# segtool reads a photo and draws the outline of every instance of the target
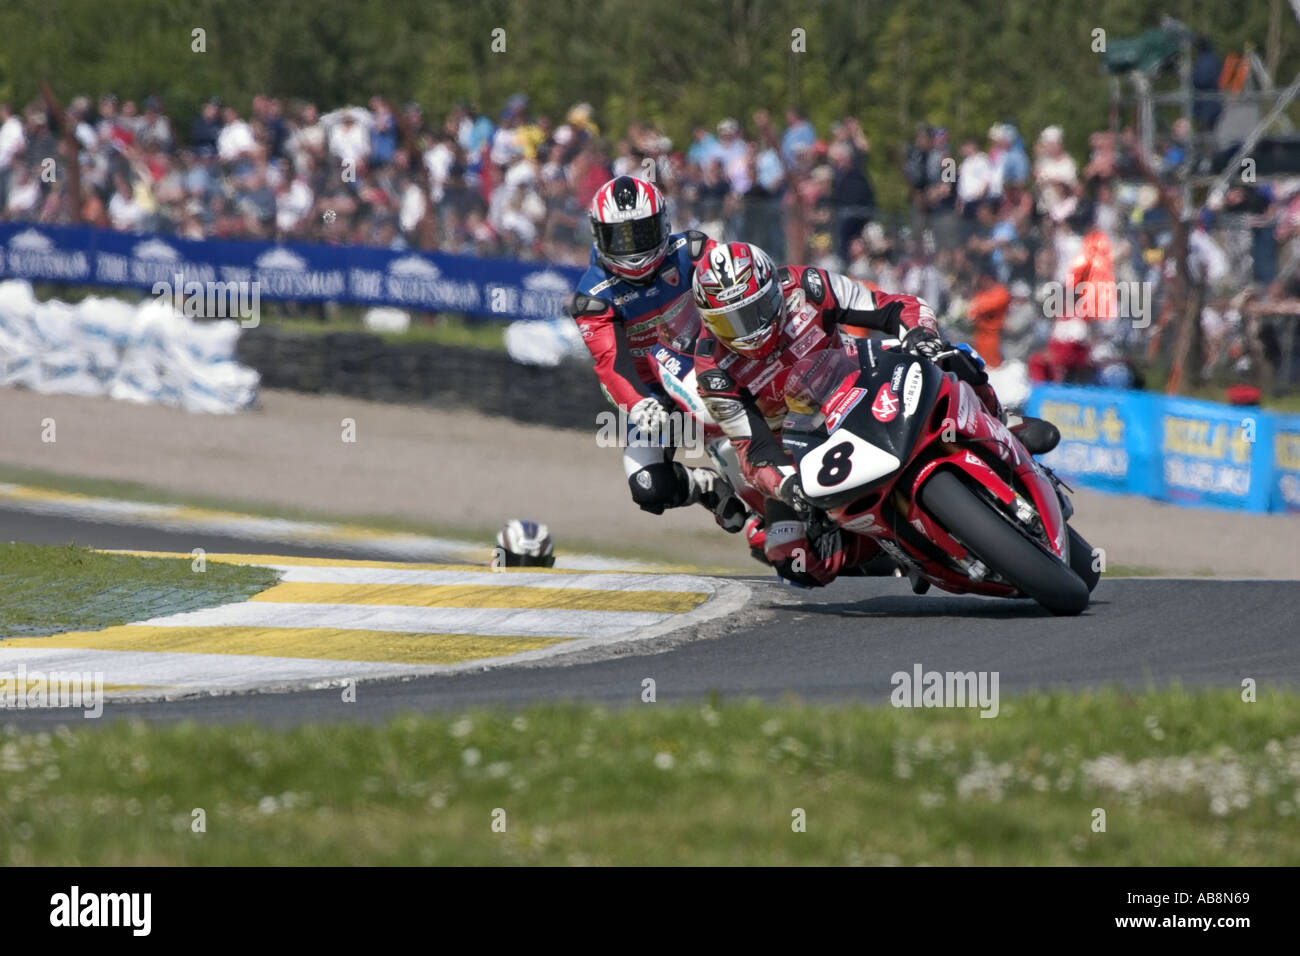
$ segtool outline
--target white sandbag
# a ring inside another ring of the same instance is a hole
[[[1001,402],[1010,411],[1017,412],[1024,408],[1030,396],[1031,386],[1026,363],[1018,360],[1003,363],[1000,367],[986,369],[990,383]]]
[[[92,370],[89,356],[83,351],[65,348],[43,352],[37,359],[39,373],[31,386],[32,390],[42,394],[67,394],[89,396],[100,395],[104,392],[102,383]]]
[[[377,333],[404,333],[409,330],[411,323],[411,317],[409,313],[401,309],[390,307],[375,307],[366,311],[363,316],[363,325],[369,331]]]
[[[568,358],[582,357],[588,354],[575,322],[568,318],[546,320],[517,321],[510,324],[505,331],[504,339],[507,352],[513,360],[522,364],[542,366],[556,366]]]
[[[259,374],[237,362],[237,344],[241,329],[235,320],[204,321],[191,319],[175,311],[171,303],[153,297],[134,305],[117,299],[91,296],[74,305],[56,300],[37,302],[29,283],[15,280],[0,283],[0,386],[24,387],[43,393],[100,395],[131,402],[166,405],[206,413],[231,413],[256,405]]]

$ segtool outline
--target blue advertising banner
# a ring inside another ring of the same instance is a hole
[[[1300,415],[1278,415],[1273,421],[1273,480],[1270,492],[1270,510],[1300,512]]]
[[[1034,388],[1027,412],[1052,422],[1061,430],[1061,444],[1042,460],[1050,467],[1088,486],[1118,492],[1151,494],[1153,445],[1147,394],[1108,389],[1058,386]]]
[[[1300,510],[1300,416],[1284,416],[1252,407],[1240,407],[1142,392],[1041,384],[1034,388],[1026,412],[1055,422],[1062,432],[1061,444],[1042,460],[1068,480],[1098,490],[1144,495],[1173,503],[1257,511]]]
[[[1154,396],[1156,417],[1155,426],[1160,455],[1157,497],[1170,502],[1264,511],[1268,509],[1271,417],[1256,408],[1235,407],[1202,401]]]
[[[423,311],[447,311],[501,319],[550,319],[558,316],[584,270],[578,267],[402,250],[261,241],[190,240],[146,234],[132,234],[86,227],[0,223],[0,277],[76,284],[130,287],[153,293],[156,283],[257,283],[259,298],[270,300],[329,301],[362,305],[384,305]]]

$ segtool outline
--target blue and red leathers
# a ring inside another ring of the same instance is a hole
[[[613,405],[627,413],[641,400],[653,396],[668,400],[655,372],[651,350],[658,344],[660,323],[676,319],[683,309],[695,310],[691,292],[691,277],[696,261],[714,245],[713,240],[696,230],[671,235],[665,260],[646,282],[633,282],[604,269],[594,248],[589,265],[569,303],[569,310],[594,360],[594,368],[604,394]],[[692,471],[672,461],[672,449],[649,443],[629,441],[624,456],[624,466],[634,501],[645,511],[657,514],[699,499],[698,479],[693,485]]]

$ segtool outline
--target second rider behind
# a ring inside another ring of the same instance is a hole
[[[691,277],[696,261],[715,244],[701,232],[670,233],[664,197],[652,183],[625,175],[609,181],[596,192],[589,210],[594,242],[589,266],[570,301],[569,310],[593,358],[596,375],[608,400],[626,413],[629,423],[623,462],[633,500],[643,510],[654,514],[698,502],[715,513],[726,530],[740,530],[729,518],[744,511],[717,472],[706,468],[689,468],[673,460],[673,449],[660,444],[658,437],[667,431],[672,402],[664,395],[651,368],[649,351],[656,344],[660,322],[671,321],[681,310],[691,308]]]

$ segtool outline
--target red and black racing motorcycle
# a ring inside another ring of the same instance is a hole
[[[853,350],[825,350],[799,361],[786,380],[786,401],[791,413],[782,426],[782,441],[797,463],[803,494],[815,510],[815,520],[831,521],[844,531],[871,536],[907,573],[918,594],[934,585],[948,592],[1031,598],[1056,615],[1078,614],[1085,609],[1099,577],[1092,547],[1067,524],[1073,509],[1056,476],[1035,460],[999,419],[988,413],[970,386],[925,357],[867,338]]]

